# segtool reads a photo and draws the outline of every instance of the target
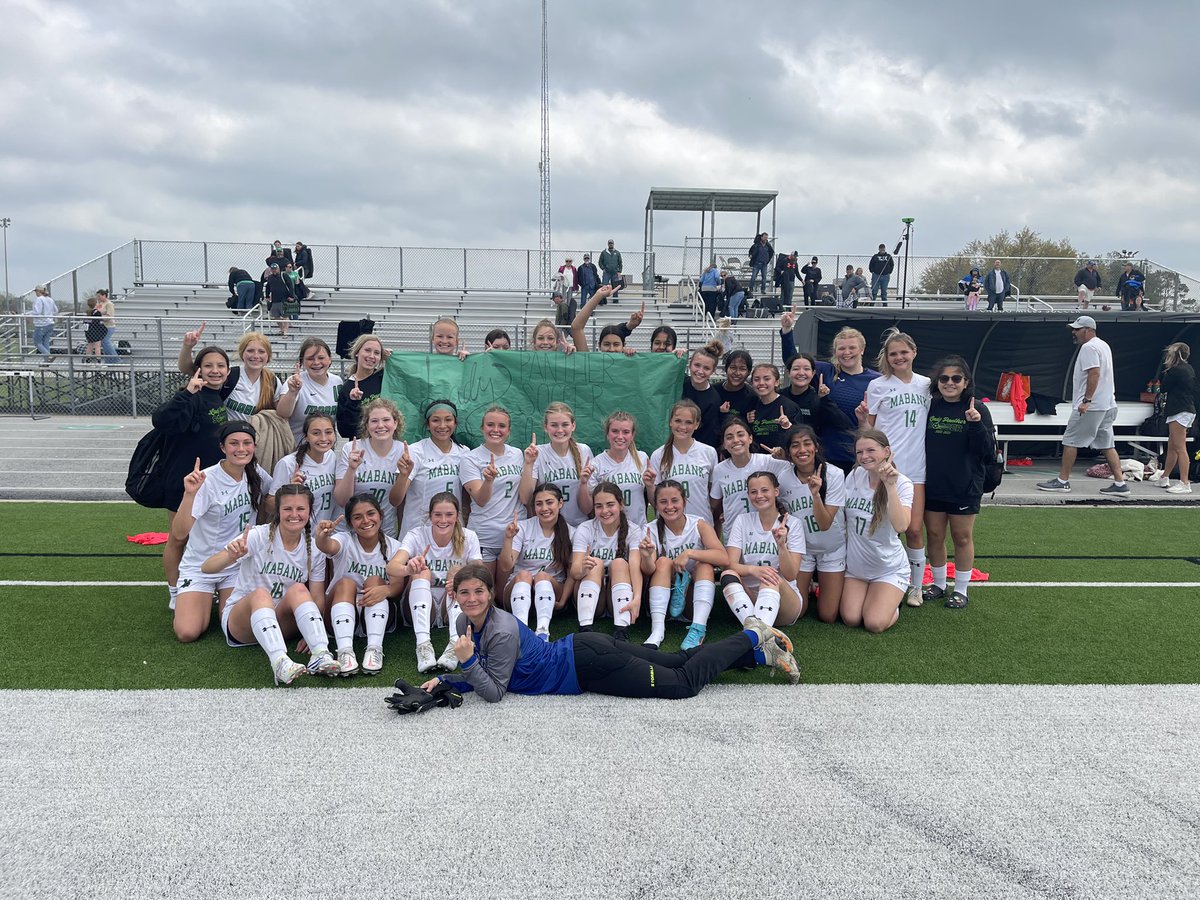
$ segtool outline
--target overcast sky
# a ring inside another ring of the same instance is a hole
[[[1027,2],[988,4],[817,2],[550,2],[554,245],[597,247],[610,235],[625,249],[641,249],[645,200],[651,186],[747,188],[779,191],[776,249],[868,255],[879,242],[895,243],[903,216],[915,216],[914,254],[951,254],[969,240],[1027,225],[1091,254],[1127,248],[1200,276],[1200,97],[1194,72],[1200,30],[1189,3]],[[63,2],[0,0],[0,216],[7,216],[10,287],[15,294],[132,238],[522,248],[538,246],[540,5],[536,0],[361,2]],[[655,221],[658,243],[677,243],[698,231],[697,215],[664,214]],[[753,216],[718,219],[718,234],[752,234]]]

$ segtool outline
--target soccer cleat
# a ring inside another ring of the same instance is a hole
[[[359,669],[359,664],[352,646],[338,650],[338,663],[339,669],[338,674],[344,677],[353,676]]]
[[[305,666],[292,660],[285,655],[280,657],[272,666],[275,685],[289,685],[308,671]]]
[[[924,601],[922,590],[915,585],[910,584],[906,590],[903,598],[905,603],[911,607],[920,607]]]
[[[425,641],[420,643],[416,646],[417,668],[419,673],[426,673],[434,669],[438,666],[438,660],[431,642]]]
[[[613,634],[613,638],[615,641],[628,642],[627,628],[626,626],[618,626],[614,628]]]
[[[1052,478],[1046,481],[1037,483],[1036,488],[1043,491],[1068,493],[1071,492],[1071,486],[1069,481],[1064,482],[1056,478]]]
[[[672,585],[668,613],[671,618],[680,618],[685,608],[688,589],[692,576],[686,569],[676,575]]]
[[[1190,483],[1179,482],[1165,489],[1168,494],[1192,494],[1192,489]]]
[[[1121,482],[1116,482],[1104,488],[1100,489],[1099,493],[1103,495],[1110,496],[1125,497],[1131,494],[1128,484],[1123,481]]]
[[[700,646],[704,641],[706,633],[706,624],[691,623],[685,637],[680,646],[681,651],[695,648]]]
[[[340,673],[340,664],[327,649],[317,653],[313,653],[306,667],[306,671],[310,674],[334,677]]]
[[[801,669],[792,652],[784,647],[777,637],[772,636],[761,646],[768,665],[772,670],[781,672],[788,677],[790,684],[798,684],[801,676]]]
[[[540,630],[535,632],[536,636],[544,642],[549,643],[550,641],[550,635],[548,630]]]
[[[448,671],[453,671],[459,667],[459,661],[454,652],[454,641],[450,641],[437,661],[437,665]]]
[[[377,646],[368,646],[364,654],[362,665],[363,674],[372,676],[378,674],[381,670],[383,665],[384,655],[381,647]]]
[[[947,598],[944,605],[948,608],[955,609],[960,609],[966,607],[969,598],[961,592],[955,591]]]
[[[756,616],[748,616],[743,623],[743,630],[753,631],[758,637],[759,647],[765,647],[766,643],[773,638],[779,641],[783,648],[790,653],[793,648],[790,638],[783,632],[767,624]]]
[[[931,602],[943,599],[947,596],[945,588],[932,584],[924,587],[922,591],[922,602]]]

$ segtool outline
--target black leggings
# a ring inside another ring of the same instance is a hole
[[[618,641],[603,632],[584,632],[574,636],[574,661],[578,683],[583,691],[624,697],[677,699],[693,697],[723,671],[736,667],[752,667],[756,665],[750,638],[743,632],[714,643],[678,653],[665,653],[640,645]]]

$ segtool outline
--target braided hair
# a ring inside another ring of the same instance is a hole
[[[273,554],[273,543],[275,535],[281,521],[281,509],[283,498],[290,496],[303,496],[307,498],[309,513],[305,520],[304,531],[306,547],[307,560],[306,564],[307,580],[312,580],[312,537],[311,512],[314,505],[314,497],[310,488],[304,484],[288,483],[279,487],[275,494],[276,505],[273,519],[269,526],[268,539],[268,552]]]

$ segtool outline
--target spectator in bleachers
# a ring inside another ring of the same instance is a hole
[[[971,312],[977,309],[982,287],[981,273],[978,268],[972,267],[969,273],[959,281],[959,287],[965,298],[965,308]]]
[[[106,330],[101,340],[101,347],[106,363],[115,364],[119,362],[119,358],[113,337],[115,330],[115,306],[109,295],[109,290],[101,288],[96,292],[97,308],[102,314]]]
[[[568,256],[557,271],[557,286],[561,290],[565,301],[569,304],[573,303],[575,296],[575,291],[578,286],[578,277],[577,270],[573,263],[573,258]]]
[[[1095,260],[1088,260],[1085,266],[1076,273],[1073,283],[1077,287],[1079,307],[1081,309],[1088,309],[1095,292],[1102,286],[1102,280]]]
[[[699,284],[699,292],[705,306],[707,313],[715,319],[720,311],[723,288],[722,283],[722,275],[715,263],[710,263],[701,276]]]
[[[43,365],[50,365],[53,361],[50,345],[54,329],[54,317],[58,312],[56,303],[50,296],[48,285],[43,284],[37,286],[34,291],[35,295],[30,316],[33,326],[33,340],[36,351],[43,356]]]
[[[246,270],[231,265],[229,271],[228,286],[231,297],[236,299],[235,309],[240,310],[249,310],[254,304],[256,292],[255,281]]]
[[[732,319],[737,319],[741,304],[745,298],[745,291],[735,277],[730,273],[724,270],[720,273],[723,280],[723,286],[725,301],[721,314]]]
[[[878,247],[877,253],[873,255],[868,266],[869,271],[872,277],[870,286],[872,305],[877,296],[881,296],[881,305],[886,307],[888,303],[887,291],[891,274],[894,269],[894,260],[891,254],[887,252],[886,245],[881,243]]]
[[[615,249],[615,243],[613,239],[608,239],[606,250],[602,251],[599,258],[599,263],[603,273],[603,281],[612,288],[611,297],[614,304],[619,302],[617,298],[618,292],[623,285],[623,261],[620,251]]]
[[[783,305],[790,308],[793,300],[795,280],[798,276],[798,251],[793,251],[788,255],[780,254],[777,259],[775,275],[775,282],[780,290],[780,294]]]
[[[272,263],[266,280],[265,295],[269,300],[269,315],[277,323],[282,337],[287,337],[289,317],[285,309],[285,304],[295,301],[295,291],[291,280],[284,276],[278,263]]]
[[[749,262],[751,266],[751,273],[748,289],[753,293],[756,275],[760,278],[762,294],[767,294],[767,284],[766,280],[767,270],[775,253],[768,239],[768,233],[764,232],[756,237],[753,243],[747,252]]]
[[[995,260],[992,268],[984,279],[984,289],[988,295],[988,311],[994,310],[1003,311],[1003,302],[1012,292],[1011,280],[1009,274],[1002,267],[1000,260]]]
[[[1122,311],[1138,311],[1143,310],[1145,277],[1143,273],[1134,267],[1132,262],[1125,262],[1116,289],[1116,294],[1120,301]]]
[[[294,250],[295,251],[294,264],[297,270],[303,273],[303,278],[310,279],[313,277],[314,267],[313,257],[311,249],[301,242],[296,242]]]
[[[281,257],[288,262],[294,262],[291,250],[282,246],[281,241],[275,240],[271,248],[271,256],[277,258]],[[281,270],[283,267],[283,262],[280,262]]]
[[[88,322],[85,334],[86,343],[83,362],[95,361],[100,362],[101,342],[107,330],[103,323],[103,314],[98,308],[98,299],[94,297],[88,299],[87,304],[88,312],[87,316]]]
[[[840,289],[838,308],[853,308],[857,306],[859,301],[864,298],[868,289],[868,283],[862,275],[856,273],[852,265],[847,265]]]
[[[584,253],[582,263],[577,270],[577,280],[580,292],[580,297],[579,301],[581,305],[585,304],[600,284],[600,276],[596,267],[591,261],[591,253]]]
[[[809,263],[799,270],[803,278],[803,290],[804,306],[810,306],[816,305],[817,301],[818,290],[823,274],[818,264],[818,258],[814,255]]]

